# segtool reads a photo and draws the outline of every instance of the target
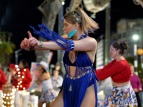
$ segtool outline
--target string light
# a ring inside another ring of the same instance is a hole
[[[3,106],[1,107],[12,107],[12,106],[14,103],[13,99],[14,101],[14,92],[17,90],[19,90],[19,88],[25,90],[25,87],[22,86],[22,80],[21,79],[25,77],[24,75],[24,71],[26,71],[26,69],[25,69],[22,71],[21,72],[17,65],[16,64],[15,68],[16,66],[16,70],[19,72],[15,75],[19,78],[17,79],[18,83],[15,90],[12,85],[13,84],[7,84],[3,85],[3,92],[2,96],[3,98],[2,103],[3,101]],[[19,91],[20,93],[22,92],[20,91]]]
[[[13,92],[13,88],[12,84],[6,84],[4,85],[3,86],[3,99],[2,104],[3,102],[2,106],[3,105],[2,107],[12,107],[11,100],[12,102],[14,97]]]
[[[16,68],[18,68],[18,65],[15,65]]]

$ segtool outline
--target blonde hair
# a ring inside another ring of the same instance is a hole
[[[76,9],[75,7],[75,11],[70,12],[65,15],[64,14],[64,19],[68,22],[72,24],[75,24],[76,22],[81,26],[79,26],[81,30],[85,32],[86,34],[90,33],[94,33],[94,29],[95,30],[99,28],[97,23],[86,14],[81,8],[77,7]]]
[[[134,65],[130,63],[129,62],[129,66],[132,67],[133,66],[134,68]]]

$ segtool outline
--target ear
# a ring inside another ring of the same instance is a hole
[[[121,50],[121,49],[116,50],[118,51],[119,54]]]
[[[79,25],[76,21],[75,23],[75,27],[76,29],[80,26]]]

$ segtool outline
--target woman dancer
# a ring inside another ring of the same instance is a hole
[[[94,62],[97,44],[96,40],[95,39],[88,36],[89,31],[90,32],[94,32],[94,30],[98,28],[98,27],[97,23],[92,20],[82,9],[78,7],[78,8],[75,9],[75,11],[67,13],[64,17],[64,25],[63,29],[70,39],[70,40],[61,37],[53,31],[50,31],[47,27],[43,25],[39,25],[39,27],[45,29],[42,31],[37,31],[33,28],[34,29],[34,33],[50,41],[45,42],[39,41],[36,38],[32,37],[31,33],[29,32],[28,31],[29,39],[24,39],[21,44],[21,48],[26,49],[34,48],[34,50],[66,50],[64,56],[63,60],[66,72],[66,73],[64,77],[63,86],[58,96],[55,100],[52,105],[52,107],[97,107],[97,94],[96,77],[92,65]]]
[[[117,106],[122,107],[137,107],[137,103],[136,96],[130,84],[130,82],[131,72],[130,67],[128,63],[124,57],[123,56],[124,50],[128,49],[128,47],[127,42],[123,41],[124,42],[113,42],[110,47],[110,54],[113,59],[114,57],[114,60],[103,68],[103,69],[96,70],[96,75],[99,80],[103,80],[111,76],[112,80],[113,88],[111,94],[109,95],[105,104],[104,107],[113,107]]]
[[[33,89],[38,87],[38,85],[42,84],[42,88],[44,92],[43,92],[38,104],[38,107],[42,107],[43,103],[47,103],[47,107],[50,107],[52,103],[56,96],[56,95],[53,89],[52,82],[50,76],[50,75],[47,71],[48,64],[46,62],[42,61],[38,64],[37,63],[38,69],[41,73],[36,81],[36,83],[35,81],[32,85],[27,91],[31,91]]]
[[[141,104],[141,100],[139,94],[140,91],[141,93],[142,89],[142,85],[139,77],[135,74],[134,69],[134,65],[130,64],[129,63],[131,71],[131,76],[130,81],[133,89],[136,95],[138,103],[138,107],[142,107]]]

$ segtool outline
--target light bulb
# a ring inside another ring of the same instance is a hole
[[[18,68],[18,65],[15,65],[16,68]]]

